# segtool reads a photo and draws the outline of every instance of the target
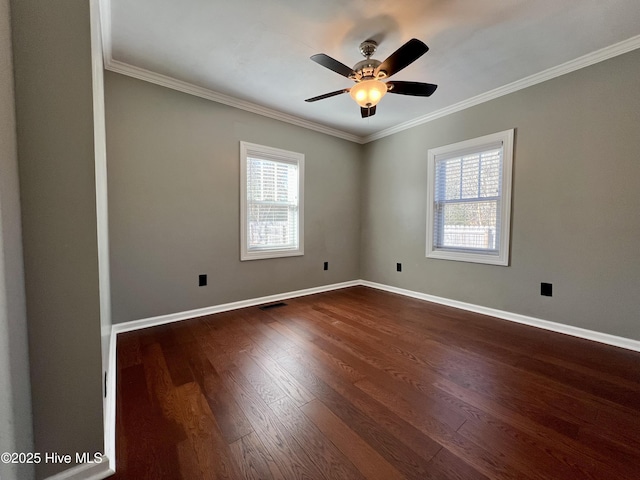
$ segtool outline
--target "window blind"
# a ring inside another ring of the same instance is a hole
[[[255,251],[275,249],[297,249],[299,245],[299,214],[298,189],[299,177],[297,164],[261,158],[247,157],[247,243],[249,251]]]
[[[475,251],[497,255],[500,248],[500,220],[503,151],[502,143],[483,146],[482,150],[476,149],[468,153],[457,152],[452,155],[435,156],[434,230],[433,244],[436,249]]]

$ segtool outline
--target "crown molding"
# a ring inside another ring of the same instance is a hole
[[[175,90],[236,108],[315,131],[333,136],[357,143],[363,143],[362,137],[288,114],[284,113],[227,95],[164,75],[160,74],[116,60],[111,59],[105,63],[105,69]]]
[[[122,62],[113,59],[112,48],[111,0],[99,0],[104,68],[108,70],[189,94],[281,121],[357,143],[363,143],[363,137],[303,119],[299,117],[281,112],[230,96],[202,87]]]
[[[112,59],[111,20],[111,0],[99,0],[104,63],[105,69],[111,71],[220,103],[308,129],[340,138],[360,144],[365,144],[426,123],[500,97],[609,59],[640,48],[640,34],[615,44],[590,53],[583,56],[468,99],[455,104],[377,132],[367,136],[360,136],[262,106],[167,76]]]
[[[590,53],[578,58],[500,87],[431,113],[380,131],[363,138],[363,143],[367,143],[411,128],[463,110],[500,97],[552,79],[640,48],[640,34],[618,43]]]

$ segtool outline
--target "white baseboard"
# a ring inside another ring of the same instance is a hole
[[[208,315],[269,303],[275,302],[287,299],[310,295],[355,286],[362,284],[359,280],[349,281],[278,294],[250,299],[197,309],[138,320],[115,324],[111,327],[116,334],[165,324],[198,317]]]
[[[79,464],[71,468],[49,477],[45,480],[102,480],[107,478],[116,472],[110,468],[110,460],[105,456],[103,456],[101,461],[96,463]]]
[[[104,441],[105,455],[103,459],[107,464],[109,475],[113,474],[116,469],[116,387],[117,369],[116,358],[117,334],[122,333],[218,313],[309,295],[360,285],[360,280],[349,281],[278,294],[197,309],[112,325],[109,350],[109,366],[106,389],[107,393],[104,431]],[[59,476],[71,472],[77,467],[79,474],[84,474],[84,470],[80,470],[80,465],[47,480],[64,480],[68,479],[79,480],[98,480],[107,477],[99,476],[86,477],[82,476]]]
[[[640,352],[640,341],[568,325],[562,324],[528,316],[423,293],[365,280],[354,280],[262,297],[170,314],[112,325],[112,340],[113,358],[115,354],[115,334],[121,333],[208,315],[309,295],[355,286],[365,286],[418,299],[515,322],[606,344],[626,349]],[[111,382],[115,386],[115,375],[109,375]],[[115,368],[115,357],[109,363]]]
[[[453,307],[518,323],[598,342],[634,351],[640,352],[640,341],[595,331],[549,321],[537,318],[500,310],[445,298],[368,281],[360,280],[360,285],[369,287],[418,299]]]
[[[116,362],[116,346],[117,334],[198,317],[309,295],[356,286],[365,286],[422,300],[494,317],[602,343],[634,351],[640,352],[640,341],[553,322],[523,315],[445,298],[364,280],[356,280],[345,282],[229,303],[117,324],[112,325],[109,354],[109,369],[107,381],[107,412],[105,416],[105,455],[101,464],[80,465],[48,479],[49,480],[99,480],[107,477],[115,472],[116,378],[117,373]]]

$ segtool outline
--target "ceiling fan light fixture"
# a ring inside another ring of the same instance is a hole
[[[375,106],[387,92],[387,88],[386,84],[376,79],[368,79],[360,82],[350,89],[350,96],[362,107],[366,108]]]
[[[360,107],[362,118],[368,118],[376,114],[376,106],[387,92],[417,97],[427,97],[434,93],[438,85],[419,82],[399,81],[382,82],[381,79],[386,79],[410,65],[429,50],[425,43],[417,39],[413,38],[399,48],[382,62],[371,57],[376,50],[377,44],[374,40],[367,40],[360,45],[360,51],[365,56],[365,60],[360,61],[352,68],[322,53],[311,56],[311,60],[357,83],[351,88],[346,88],[304,100],[308,102],[313,102],[349,92],[351,96]]]

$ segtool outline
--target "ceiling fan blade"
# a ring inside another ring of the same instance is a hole
[[[336,91],[335,91],[307,99],[304,101],[309,102],[313,102],[324,99],[332,97],[340,94],[349,92],[351,90],[349,89],[344,89]]]
[[[382,71],[386,72],[386,76],[389,77],[403,69],[412,63],[429,50],[426,44],[417,39],[413,38],[407,42],[387,58],[377,69],[376,73]]]
[[[386,83],[389,93],[402,94],[402,95],[419,96],[427,97],[432,95],[437,88],[437,85],[427,83],[403,81],[391,81]]]
[[[366,118],[375,115],[376,111],[376,106],[371,106],[373,107],[361,107],[361,114],[362,118]]]
[[[348,78],[355,76],[355,72],[349,67],[327,55],[322,53],[311,56],[311,60],[335,72]]]

